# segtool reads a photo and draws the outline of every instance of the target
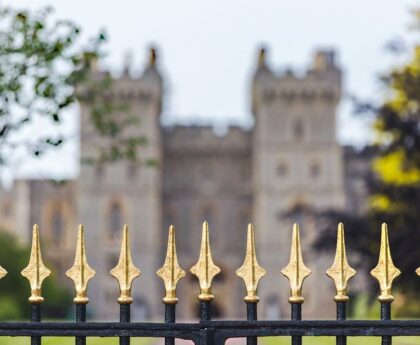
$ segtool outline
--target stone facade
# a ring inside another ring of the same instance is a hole
[[[128,110],[139,116],[140,124],[130,129],[135,133],[147,136],[148,144],[142,151],[142,159],[152,158],[160,163],[156,166],[122,163],[100,166],[82,164],[78,180],[59,182],[35,180],[15,182],[13,190],[0,193],[0,207],[4,229],[17,232],[22,240],[29,241],[31,224],[40,223],[45,255],[53,262],[61,276],[72,265],[78,222],[85,224],[89,263],[98,272],[89,287],[90,309],[96,319],[117,319],[117,284],[108,273],[118,260],[122,224],[127,223],[131,230],[133,260],[142,271],[142,276],[134,284],[133,320],[162,318],[163,284],[154,273],[164,260],[168,225],[176,226],[179,261],[184,270],[190,268],[198,258],[202,221],[207,220],[210,225],[211,244],[214,260],[223,270],[214,283],[215,315],[230,318],[245,318],[243,283],[233,273],[242,264],[245,248],[247,223],[252,222],[256,225],[257,253],[260,263],[269,273],[260,284],[260,318],[285,318],[289,315],[287,299],[289,292],[286,279],[280,275],[280,269],[287,264],[289,257],[292,221],[300,222],[305,262],[314,271],[305,284],[305,291],[317,290],[325,293],[305,294],[304,317],[334,317],[333,285],[323,274],[332,261],[332,255],[324,256],[313,252],[310,245],[316,237],[316,219],[312,210],[337,209],[363,213],[363,203],[366,193],[362,173],[369,167],[366,159],[353,150],[341,147],[336,140],[336,107],[341,97],[341,72],[334,60],[334,52],[319,51],[305,75],[296,77],[290,70],[278,75],[268,66],[262,49],[252,83],[251,93],[254,128],[230,127],[224,135],[217,135],[211,126],[162,125],[160,117],[164,92],[164,84],[153,57],[140,78],[131,78],[127,72],[116,80],[115,97],[127,100]],[[198,316],[198,282],[189,274],[179,284],[178,316],[187,320]],[[104,140],[96,135],[89,121],[89,106],[81,102],[81,159],[90,156]]]

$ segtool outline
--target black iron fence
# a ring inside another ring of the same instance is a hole
[[[379,282],[380,290],[381,320],[368,320],[364,321],[346,320],[346,308],[349,299],[347,295],[347,283],[357,272],[348,265],[345,249],[343,224],[339,224],[338,230],[336,256],[333,264],[325,273],[334,280],[337,293],[334,298],[337,310],[337,320],[321,320],[317,321],[301,320],[301,313],[304,300],[301,293],[303,281],[312,272],[305,265],[302,258],[298,225],[294,226],[293,231],[290,261],[281,272],[289,279],[290,287],[291,321],[257,321],[257,287],[259,280],[267,273],[258,263],[256,257],[253,226],[248,226],[247,247],[244,263],[235,273],[245,282],[246,294],[244,300],[247,312],[247,320],[235,321],[211,321],[211,308],[213,297],[211,291],[212,279],[221,271],[213,262],[210,249],[208,225],[204,222],[199,261],[189,270],[199,280],[200,292],[198,297],[200,305],[200,320],[192,323],[176,323],[175,312],[177,300],[176,293],[176,285],[185,275],[177,260],[174,228],[170,226],[166,259],[164,265],[156,272],[165,284],[164,311],[164,322],[130,322],[131,286],[134,279],[141,274],[132,262],[127,227],[124,227],[121,251],[118,264],[110,273],[118,280],[120,291],[118,301],[120,305],[120,322],[86,322],[87,290],[88,281],[96,274],[87,264],[83,227],[79,226],[75,261],[73,266],[65,274],[74,281],[76,293],[74,300],[76,311],[76,322],[41,322],[41,307],[43,300],[41,293],[42,281],[52,273],[42,262],[38,227],[34,225],[30,263],[21,273],[30,281],[31,290],[29,301],[31,308],[31,322],[0,322],[0,336],[24,336],[31,337],[31,344],[40,345],[42,337],[60,336],[75,337],[76,345],[85,345],[87,337],[119,337],[120,344],[129,345],[131,337],[152,337],[165,338],[165,345],[173,345],[176,338],[191,340],[197,345],[223,345],[228,338],[247,338],[247,345],[256,345],[258,337],[277,336],[291,336],[292,345],[301,345],[303,336],[335,336],[337,345],[345,345],[349,336],[372,336],[381,337],[383,345],[392,344],[392,336],[420,336],[420,320],[391,320],[391,304],[394,298],[391,294],[392,281],[401,273],[392,262],[388,240],[388,231],[385,223],[382,227],[381,244],[378,265],[370,272]],[[8,273],[0,267],[0,279]],[[420,275],[420,269],[415,272]]]

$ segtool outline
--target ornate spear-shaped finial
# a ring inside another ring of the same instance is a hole
[[[0,265],[0,279],[1,279],[5,276],[6,276],[8,272],[2,267]]]
[[[371,275],[377,279],[379,283],[380,287],[381,293],[378,299],[381,302],[392,302],[395,298],[391,295],[391,291],[393,280],[400,275],[401,271],[394,266],[391,255],[388,237],[388,228],[386,223],[383,223],[381,230],[381,242],[379,258],[378,264],[375,268],[371,270]]]
[[[178,281],[184,277],[185,277],[186,272],[179,266],[176,249],[175,233],[175,229],[172,224],[169,228],[167,251],[165,261],[163,265],[156,273],[164,282],[165,288],[165,296],[162,301],[166,304],[174,304],[178,302],[178,298],[176,296],[176,288]]]
[[[248,303],[256,303],[259,301],[259,297],[257,295],[257,289],[260,279],[266,275],[266,271],[258,263],[256,256],[254,233],[254,228],[252,224],[249,224],[247,231],[247,245],[245,258],[242,266],[236,270],[236,275],[243,279],[248,294],[244,297],[244,301]]]
[[[198,278],[200,286],[200,293],[198,297],[199,301],[210,301],[214,299],[214,297],[211,293],[211,286],[214,276],[221,272],[221,269],[215,265],[212,258],[209,240],[209,236],[208,223],[204,221],[202,231],[202,238],[199,259],[197,263],[189,271]]]
[[[306,267],[303,261],[300,242],[299,231],[299,226],[295,223],[293,226],[292,242],[291,249],[290,260],[287,266],[282,269],[281,273],[289,279],[290,285],[291,295],[289,298],[289,303],[303,303],[304,299],[301,294],[303,282],[306,277],[310,275],[311,271],[308,267]]]
[[[141,275],[141,272],[133,263],[131,255],[129,238],[128,227],[127,225],[124,225],[123,230],[123,235],[120,254],[119,260],[117,266],[112,269],[109,273],[119,282],[120,295],[118,298],[118,303],[123,304],[131,304],[133,300],[131,296],[131,292],[132,284],[133,280]]]
[[[343,223],[339,223],[337,233],[337,241],[336,252],[334,262],[332,266],[326,271],[327,276],[329,276],[334,281],[336,289],[336,295],[333,299],[337,302],[345,302],[349,300],[349,298],[347,295],[347,285],[349,280],[356,274],[356,270],[353,269],[348,263],[346,255],[345,242],[344,231],[344,227]]]
[[[28,279],[31,289],[31,295],[28,300],[32,304],[42,303],[44,299],[41,295],[41,288],[43,280],[49,276],[51,272],[44,264],[42,260],[40,244],[39,235],[39,228],[36,223],[33,227],[32,240],[32,244],[29,264],[26,268],[22,270],[21,274]]]
[[[86,304],[90,301],[87,296],[87,288],[88,282],[91,278],[95,276],[96,272],[88,265],[86,255],[85,242],[84,229],[83,225],[79,225],[78,231],[76,253],[74,263],[74,265],[66,272],[66,276],[73,280],[75,285],[76,293],[76,297],[72,300],[77,304]]]

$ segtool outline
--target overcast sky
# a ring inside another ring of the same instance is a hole
[[[275,70],[290,66],[298,70],[304,70],[310,62],[315,49],[319,47],[332,47],[337,50],[339,62],[345,72],[344,91],[364,97],[380,96],[382,91],[377,81],[378,74],[394,62],[384,49],[385,42],[398,37],[408,37],[409,11],[420,1],[396,0],[356,0],[348,1],[326,0],[217,0],[207,1],[187,0],[165,1],[161,0],[145,1],[122,0],[116,1],[48,0],[9,0],[1,2],[14,7],[33,8],[50,5],[55,8],[57,17],[71,19],[80,25],[86,38],[94,34],[101,28],[105,28],[109,34],[107,65],[116,70],[120,69],[127,51],[133,52],[133,66],[139,70],[145,63],[147,46],[154,44],[159,48],[160,62],[167,88],[165,116],[184,121],[197,118],[218,122],[242,122],[250,115],[249,96],[249,79],[256,60],[256,52],[261,43],[269,47],[269,60]],[[51,173],[60,176],[71,176],[77,173],[77,164],[74,158],[78,148],[75,143],[70,143],[59,153],[54,153],[40,162],[31,162],[20,169],[25,176],[43,177]],[[367,138],[366,125],[359,120],[352,119],[350,105],[344,101],[338,110],[338,137],[341,143],[362,144]],[[73,128],[77,128],[74,119],[67,124]],[[58,166],[57,158],[64,162]]]

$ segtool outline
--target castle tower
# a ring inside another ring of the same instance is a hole
[[[312,270],[312,274],[304,284],[304,292],[316,287],[319,292],[322,288],[333,290],[332,284],[325,279],[324,272],[332,262],[332,258],[314,254],[311,245],[316,235],[316,211],[328,209],[344,208],[343,167],[342,151],[336,140],[335,111],[341,96],[341,72],[335,63],[333,51],[320,51],[315,54],[312,67],[302,76],[296,76],[289,69],[280,75],[276,75],[267,64],[265,50],[261,50],[257,69],[254,76],[252,87],[252,107],[256,123],[253,140],[253,190],[254,202],[253,215],[257,230],[256,234],[262,266],[266,267],[269,275],[261,282],[261,315],[265,318],[289,318],[288,298],[289,292],[288,282],[279,272],[289,261],[292,224],[297,221],[300,225],[304,260]],[[333,316],[333,300],[321,300],[318,293],[316,299],[307,295],[303,309],[304,313],[321,316]],[[330,298],[333,294],[322,293]]]
[[[133,320],[140,320],[153,317],[160,304],[161,296],[155,273],[160,263],[159,251],[161,228],[161,172],[159,164],[161,160],[161,135],[159,121],[162,103],[162,79],[156,65],[156,52],[151,48],[149,61],[140,78],[132,78],[127,67],[121,77],[112,81],[112,89],[106,96],[105,102],[109,101],[116,106],[113,119],[117,121],[130,121],[130,126],[117,136],[119,140],[126,135],[147,142],[137,151],[142,164],[131,163],[124,159],[113,163],[84,163],[98,154],[98,148],[106,147],[109,153],[110,137],[101,135],[92,125],[92,102],[89,102],[94,95],[91,91],[83,95],[81,102],[81,171],[78,183],[77,203],[78,207],[78,219],[85,225],[88,253],[88,260],[97,273],[89,289],[90,305],[96,318],[117,320],[118,316],[118,286],[116,281],[109,275],[109,271],[117,264],[120,249],[123,223],[127,223],[130,231],[133,261],[142,270],[142,276],[134,282],[132,313]],[[99,81],[106,77],[105,73],[93,69],[91,77]],[[107,118],[100,118],[95,121],[101,121],[107,131]],[[151,159],[158,164],[147,164]],[[76,235],[74,228],[74,244]]]

